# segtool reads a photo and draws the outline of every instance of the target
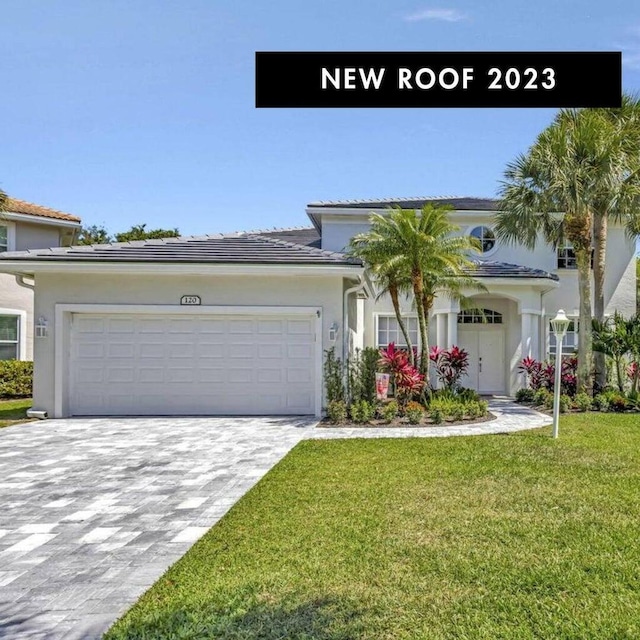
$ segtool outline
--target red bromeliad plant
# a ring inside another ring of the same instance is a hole
[[[396,348],[394,343],[390,343],[387,348],[380,348],[380,358],[378,363],[381,368],[391,374],[396,388],[396,394],[400,405],[405,406],[408,401],[413,397],[418,395],[423,391],[425,384],[425,377],[415,366],[411,365],[407,351]]]

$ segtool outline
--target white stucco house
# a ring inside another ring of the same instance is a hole
[[[5,205],[5,210],[0,213],[0,254],[31,249],[42,249],[71,245],[79,230],[81,221],[78,217],[49,208],[9,197]],[[0,359],[32,360],[34,327],[33,308],[34,302],[33,283],[18,276],[0,273]]]
[[[452,220],[483,243],[476,274],[487,290],[474,298],[483,315],[462,310],[444,298],[437,301],[431,324],[431,344],[463,346],[470,353],[470,375],[464,384],[484,393],[513,394],[522,383],[516,367],[524,356],[546,357],[550,350],[549,321],[560,307],[577,317],[578,301],[574,263],[570,247],[557,252],[541,243],[535,252],[497,242],[491,228],[498,202],[489,199],[446,197],[310,203],[307,207],[310,227],[6,253],[0,256],[0,271],[35,281],[35,315],[43,321],[35,341],[34,407],[56,417],[79,415],[321,414],[323,403],[323,351],[331,347],[343,354],[356,347],[403,344],[389,300],[377,300],[361,264],[343,253],[353,234],[368,229],[370,212],[385,212],[391,206],[420,209],[428,201],[452,205]],[[615,226],[609,231],[606,292],[607,313],[616,309],[628,315],[635,311],[635,245]],[[417,323],[409,303],[403,308],[417,344]],[[575,331],[569,332],[566,349],[573,350]]]

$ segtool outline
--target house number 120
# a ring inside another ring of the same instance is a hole
[[[199,296],[193,295],[185,295],[181,297],[180,302],[181,305],[199,305],[201,304],[201,300]]]

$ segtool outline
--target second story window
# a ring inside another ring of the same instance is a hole
[[[6,252],[8,249],[8,230],[6,225],[0,225],[0,252]]]
[[[496,245],[496,240],[494,232],[489,227],[483,226],[479,226],[471,229],[470,235],[478,240],[481,246],[481,252],[484,254],[492,251]]]
[[[557,269],[575,269],[577,268],[575,252],[570,242],[565,242],[565,246],[557,248]],[[591,254],[591,268],[593,268],[594,251],[592,249]]]

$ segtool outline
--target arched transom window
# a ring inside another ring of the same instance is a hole
[[[461,311],[458,315],[458,324],[502,324],[503,321],[501,313],[490,309],[480,309],[476,308],[474,309],[469,309]]]

